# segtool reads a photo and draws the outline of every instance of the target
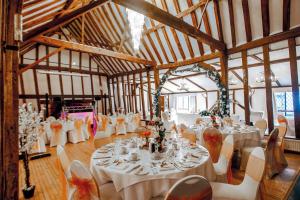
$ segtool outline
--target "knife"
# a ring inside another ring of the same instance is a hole
[[[129,173],[136,169],[140,167],[142,165],[138,165],[134,167],[127,171],[125,172],[128,173]]]

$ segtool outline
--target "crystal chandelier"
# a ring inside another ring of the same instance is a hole
[[[135,51],[139,50],[140,40],[141,39],[144,22],[145,16],[141,14],[127,8],[126,9],[126,10],[130,27],[131,34],[133,42],[134,48]]]

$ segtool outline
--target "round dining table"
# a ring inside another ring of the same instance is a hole
[[[167,153],[150,153],[150,150],[139,148],[133,140],[134,139],[128,139],[108,144],[98,149],[92,154],[90,166],[91,171],[101,190],[101,185],[112,182],[114,185],[121,198],[127,200],[132,200],[151,199],[155,197],[163,197],[165,195],[175,182],[189,175],[200,175],[206,178],[210,181],[214,181],[216,177],[211,159],[207,150],[202,145],[192,145],[187,142],[169,142]]]

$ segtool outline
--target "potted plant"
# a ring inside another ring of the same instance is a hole
[[[29,158],[29,153],[30,153],[33,146],[37,140],[37,129],[39,125],[40,121],[40,117],[39,117],[38,113],[34,112],[31,104],[25,105],[27,104],[23,104],[23,106],[19,107],[19,152],[23,161],[24,170],[25,174],[25,184],[23,190],[22,189],[23,193],[25,199],[30,198],[34,195],[35,187],[35,185],[31,185],[30,180]]]

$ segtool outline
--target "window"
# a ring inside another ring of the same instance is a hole
[[[294,116],[293,101],[293,97],[292,92],[276,92],[275,95],[275,101],[278,115],[279,114],[281,114],[287,117],[292,117]]]
[[[189,96],[178,96],[177,99],[177,109],[180,110],[184,110],[188,111],[189,109]]]

